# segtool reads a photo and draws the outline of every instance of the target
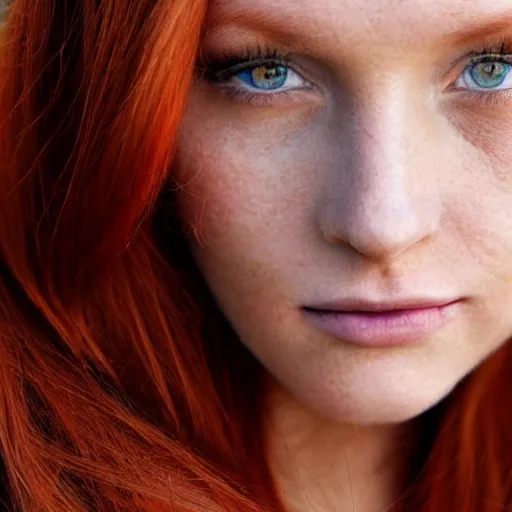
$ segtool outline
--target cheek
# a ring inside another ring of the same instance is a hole
[[[283,211],[286,198],[283,192],[282,176],[271,169],[272,156],[269,150],[263,155],[256,150],[235,147],[232,140],[221,143],[213,136],[202,137],[199,133],[199,140],[195,139],[194,151],[187,150],[190,146],[182,145],[177,158],[180,183],[178,202],[183,222],[197,234],[201,247],[219,251],[221,255],[229,250],[243,251],[241,246],[245,240],[251,240],[255,246],[260,245],[254,242],[269,235],[269,219],[278,217]],[[283,169],[290,163],[281,161],[278,165]],[[214,155],[210,153],[209,148],[218,148]]]
[[[319,190],[319,170],[329,167],[329,147],[321,148],[323,137],[321,125],[311,122],[312,111],[306,109],[287,116],[281,112],[276,118],[270,108],[241,109],[238,115],[226,107],[222,109],[214,101],[200,100],[191,103],[183,122],[174,172],[180,188],[178,199],[182,221],[198,235],[201,247],[210,249],[221,257],[229,251],[255,258],[261,252],[265,253],[269,243],[278,244],[285,238],[286,226],[306,224],[315,198],[315,188]]]
[[[265,134],[254,130],[252,136],[246,133],[246,129],[218,119],[218,116],[200,116],[193,112],[186,117],[179,142],[175,170],[179,186],[178,203],[181,219],[190,234],[189,242],[197,263],[215,295],[220,300],[224,310],[233,308],[232,303],[247,305],[251,298],[261,296],[263,286],[276,286],[275,268],[279,263],[282,240],[278,237],[280,228],[295,210],[289,199],[291,183],[286,183],[286,176],[294,166],[297,158],[294,144],[289,135]],[[286,152],[281,151],[286,143],[290,149]]]
[[[468,272],[478,275],[478,269],[485,271],[488,286],[490,280],[498,282],[505,278],[509,283],[512,276],[512,127],[511,108],[501,109],[497,107],[471,106],[453,103],[444,112],[447,124],[446,139],[450,141],[447,147],[451,154],[447,153],[451,161],[457,164],[456,172],[450,177],[451,167],[445,168],[448,175],[442,178],[448,184],[444,198],[444,217],[451,237],[460,239],[460,248],[463,252],[460,258],[461,264],[468,261],[472,265]]]
[[[475,169],[480,169],[480,163],[478,159],[478,154],[485,156],[484,166],[502,182],[500,186],[508,188],[507,192],[512,192],[512,107],[504,107],[478,105],[469,107],[463,104],[453,103],[450,108],[444,108],[446,118],[456,131],[469,144],[465,158],[476,149],[477,155],[475,163]]]
[[[235,109],[226,105],[221,108],[213,99],[200,95],[189,104],[182,126],[174,172],[179,185],[178,204],[182,222],[191,234],[189,242],[198,266],[225,313],[232,318],[247,318],[247,311],[253,312],[253,318],[266,318],[265,322],[289,304],[297,268],[315,245],[313,213],[323,181],[322,176],[333,164],[332,145],[328,145],[324,124],[310,121],[316,116],[313,108],[297,108],[287,114],[281,110],[278,117],[270,108]]]

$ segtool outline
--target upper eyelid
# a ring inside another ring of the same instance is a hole
[[[445,68],[446,71],[456,69],[488,59],[503,60],[508,58],[512,58],[512,41],[509,34],[507,37],[503,36],[499,38],[489,41],[489,39],[485,40],[475,41],[471,47],[466,47],[464,51],[458,53],[456,57],[450,60]],[[475,48],[480,48],[479,50],[475,50]]]
[[[228,47],[236,49],[238,41],[242,47],[249,41],[251,45],[259,46],[263,40],[263,47],[281,48],[305,58],[325,69],[328,74],[338,75],[338,71],[346,72],[350,65],[344,66],[355,57],[350,48],[356,48],[359,56],[366,54],[371,56],[376,47],[383,50],[388,55],[394,53],[393,45],[402,56],[406,52],[420,55],[435,56],[436,62],[434,77],[446,76],[451,68],[467,58],[474,49],[492,48],[498,51],[503,40],[508,41],[507,45],[512,51],[512,9],[498,10],[494,13],[480,12],[472,16],[468,14],[457,16],[445,24],[436,24],[436,29],[418,38],[420,31],[412,30],[412,41],[401,39],[393,43],[394,37],[382,41],[382,45],[373,37],[368,41],[366,37],[358,41],[356,30],[348,31],[349,36],[345,37],[338,36],[330,43],[329,30],[318,32],[318,25],[313,25],[309,22],[299,23],[294,11],[283,10],[289,14],[277,16],[278,9],[270,9],[266,12],[251,7],[251,2],[242,2],[239,10],[232,14],[228,8],[220,17],[215,15],[216,9],[211,10],[210,21],[202,44],[207,53],[218,53],[218,48],[226,47],[225,41],[229,41]],[[428,26],[422,17],[419,29]],[[330,20],[326,17],[327,26],[332,26]],[[311,26],[317,27],[316,31],[311,32]]]
[[[471,55],[468,60],[468,64],[474,64],[487,61],[487,60],[494,61],[504,61],[512,63],[512,53],[505,53],[501,54],[495,53],[485,53],[487,54]]]

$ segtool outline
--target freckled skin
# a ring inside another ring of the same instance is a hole
[[[292,43],[313,90],[295,92],[263,106],[232,99],[204,80],[194,89],[184,118],[176,166],[177,177],[185,186],[180,198],[184,223],[200,223],[201,243],[189,238],[197,262],[220,305],[242,340],[280,385],[304,404],[332,420],[362,424],[400,422],[413,418],[442,399],[458,382],[512,336],[512,100],[485,105],[446,89],[463,70],[449,64],[472,50],[482,50],[482,38],[459,44],[440,40],[478,20],[512,10],[512,1],[424,0],[393,1],[385,0],[216,0],[209,13],[205,49],[245,49],[248,40],[274,45],[275,37],[244,27],[218,27],[218,19],[241,8],[264,13],[295,35]],[[361,348],[337,340],[308,323],[301,313],[301,306],[336,298],[362,296],[373,299],[420,295],[466,298],[453,321],[415,345],[386,349]]]

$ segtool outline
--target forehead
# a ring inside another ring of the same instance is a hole
[[[328,44],[332,40],[383,39],[398,39],[412,47],[420,46],[425,43],[425,39],[440,39],[458,36],[470,38],[480,31],[501,31],[509,27],[512,35],[512,0],[212,0],[208,13],[207,24],[210,28],[227,25],[240,25],[247,28],[281,33],[285,38],[313,37]]]

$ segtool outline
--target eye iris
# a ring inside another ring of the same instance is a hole
[[[475,64],[473,68],[471,68],[471,75],[476,84],[480,87],[485,88],[492,88],[501,85],[505,80],[510,69],[510,65],[500,62],[491,62],[482,62]]]
[[[286,81],[288,73],[288,70],[286,66],[278,65],[263,65],[245,70],[239,74],[239,78],[241,79],[253,87],[266,90],[272,90],[280,88]]]

